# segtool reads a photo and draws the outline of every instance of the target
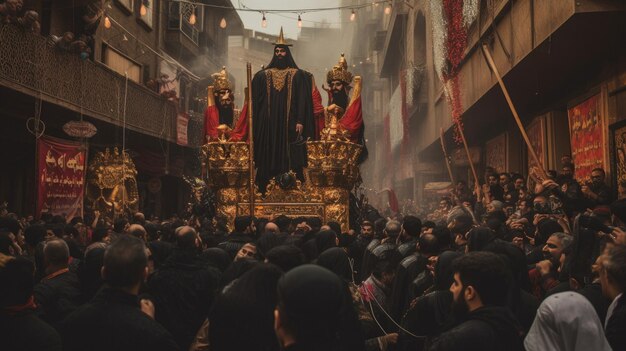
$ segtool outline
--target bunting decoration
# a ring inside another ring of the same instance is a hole
[[[430,5],[432,24],[434,65],[437,74],[443,83],[446,96],[451,106],[452,118],[455,124],[455,139],[458,143],[462,142],[458,128],[462,128],[461,116],[463,109],[461,101],[461,92],[459,78],[459,68],[464,56],[467,43],[468,28],[476,20],[479,10],[479,0],[431,0]]]

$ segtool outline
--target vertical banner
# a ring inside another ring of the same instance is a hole
[[[568,114],[572,157],[575,167],[575,178],[581,182],[590,180],[591,171],[595,168],[602,168],[606,170],[606,166],[604,160],[604,122],[600,110],[600,95],[598,94],[573,107],[568,110]]]
[[[177,144],[183,146],[187,146],[188,144],[188,131],[189,117],[184,113],[179,113],[177,116]]]
[[[486,165],[494,168],[496,172],[500,173],[508,171],[507,162],[507,134],[503,132],[503,134],[486,142],[485,146],[486,158]]]
[[[37,146],[38,150],[38,161],[37,214],[38,218],[42,213],[49,213],[53,215],[63,215],[68,220],[76,216],[83,216],[84,183],[86,168],[86,153],[81,144],[57,139],[43,137],[38,140]]]

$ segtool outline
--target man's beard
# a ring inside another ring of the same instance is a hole
[[[232,104],[224,105],[218,102],[217,106],[219,113],[219,124],[225,124],[229,126],[231,126],[233,122],[233,118],[234,114],[233,106]]]
[[[283,69],[287,68],[287,62],[286,57],[278,57],[277,55],[275,62],[275,68],[279,69]]]
[[[348,96],[346,91],[342,89],[338,91],[334,90],[332,92],[332,102],[338,106],[339,106],[345,110],[347,108],[348,102]]]
[[[469,313],[469,307],[467,303],[463,297],[465,290],[464,286],[459,295],[457,300],[453,300],[452,306],[451,307],[451,311],[456,321],[461,321],[465,319]]]

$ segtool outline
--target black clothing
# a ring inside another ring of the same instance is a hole
[[[403,259],[416,252],[417,239],[412,238],[411,240],[402,243],[398,245],[398,252],[399,252],[402,259]]]
[[[473,311],[468,314],[465,321],[453,328],[443,333],[435,340],[430,348],[431,351],[447,351],[451,350],[476,351],[500,351],[504,350],[509,351],[524,351],[521,328],[507,307],[489,306],[485,306]]]
[[[391,314],[394,319],[399,321],[408,308],[410,303],[415,296],[411,293],[410,286],[412,282],[416,279],[418,275],[424,271],[428,262],[427,258],[425,256],[417,254],[412,254],[402,260],[396,269],[391,295]]]
[[[626,350],[626,298],[623,294],[618,301],[617,305],[609,319],[605,329],[605,334],[606,338],[613,350]]]
[[[60,330],[63,341],[63,347],[65,351],[80,350],[90,350],[101,351],[116,350],[120,351],[125,350],[131,351],[140,350],[179,350],[171,334],[155,321],[140,310],[137,296],[126,293],[117,289],[105,288],[98,293],[91,302],[83,306],[70,315],[63,323]]]
[[[440,290],[428,294],[418,298],[413,307],[408,310],[401,323],[402,327],[420,338],[417,339],[400,330],[397,349],[400,351],[417,350],[422,350],[426,348],[429,342],[443,330],[445,326],[451,324],[451,308],[453,301],[453,294],[448,290]]]
[[[148,282],[149,291],[154,298],[155,312],[155,319],[163,325],[173,336],[179,346],[183,350],[187,350],[194,339],[198,330],[206,318],[218,287],[219,277],[217,270],[207,268],[194,252],[189,250],[175,249],[161,270],[154,273]]]
[[[333,272],[346,282],[353,282],[353,273],[349,258],[343,249],[338,247],[334,247],[326,250],[320,254],[317,260],[317,264]]]
[[[36,302],[39,308],[40,317],[45,321],[54,327],[72,312],[78,308],[82,302],[82,293],[80,283],[76,274],[70,271],[66,271],[60,274],[43,278],[34,288],[33,294]]]
[[[600,320],[603,324],[606,318],[607,311],[610,304],[610,301],[603,295],[600,283],[594,283],[586,285],[581,289],[576,291],[585,297],[586,297],[593,306],[597,313]]]
[[[4,312],[0,313],[0,329],[5,336],[0,345],[3,350],[21,351],[42,350],[58,351],[62,350],[61,343],[61,338],[55,329],[38,318],[32,310],[25,310],[12,315],[9,315]]]
[[[588,208],[594,208],[599,205],[610,205],[613,200],[612,191],[610,187],[603,183],[598,185],[592,184],[589,189],[599,197],[593,200],[588,197]]]
[[[305,71],[292,67],[284,69],[278,69],[269,67],[256,73],[252,82],[252,100],[255,148],[254,158],[257,169],[257,183],[262,193],[271,178],[293,170],[302,178],[301,174],[302,168],[307,165],[307,153],[304,141],[313,137],[315,127],[313,122],[312,81]],[[303,124],[303,131],[300,136],[296,131],[296,124]]]

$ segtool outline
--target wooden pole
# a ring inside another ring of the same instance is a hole
[[[474,184],[475,188],[480,185],[479,184],[479,180],[473,163],[471,157],[469,150],[464,133],[463,129],[460,123],[457,119],[456,123],[457,129],[460,136],[461,137],[468,160],[472,174],[474,178]],[[449,93],[445,83],[444,82],[443,87],[445,93],[448,97],[452,97]]]
[[[249,207],[250,216],[254,216],[255,201],[254,176],[254,142],[253,125],[252,92],[251,85],[252,77],[251,64],[247,62],[247,81],[248,85],[246,93],[247,105],[248,129],[249,151],[249,199],[250,209]]]
[[[535,163],[537,164],[542,177],[546,180],[548,178],[547,174],[534,149],[527,134],[506,87],[503,82],[487,46],[487,44],[483,43],[482,48],[483,53],[491,69],[495,75],[511,111],[515,119],[517,125],[523,137],[528,149],[531,156]]]
[[[440,128],[440,140],[443,153],[450,180],[453,186],[455,185],[455,181],[453,175],[451,167],[451,161],[447,152],[444,141],[444,135],[443,128]]]

